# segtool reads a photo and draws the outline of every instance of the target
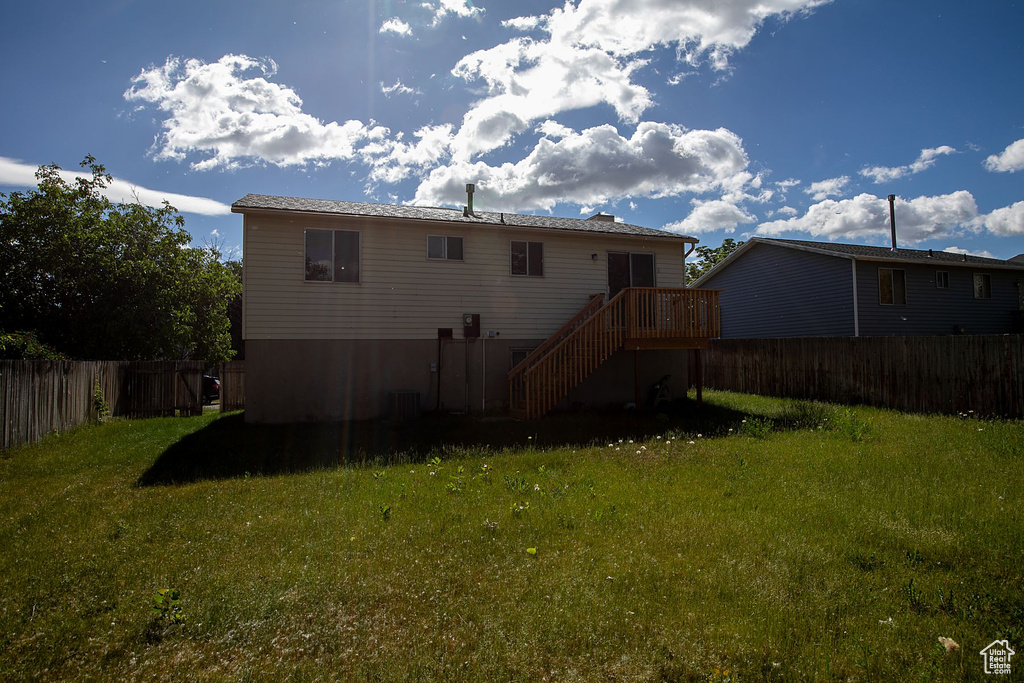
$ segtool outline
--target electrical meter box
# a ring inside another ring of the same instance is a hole
[[[464,328],[463,335],[465,339],[475,338],[479,338],[481,334],[480,318],[480,314],[463,314],[463,322]]]

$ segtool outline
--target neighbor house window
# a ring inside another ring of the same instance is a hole
[[[879,303],[885,305],[906,305],[905,271],[901,269],[879,268]]]
[[[989,274],[979,273],[974,273],[974,297],[977,299],[991,299],[991,282]]]
[[[511,245],[511,274],[516,275],[543,276],[543,243],[512,240]]]
[[[427,236],[427,255],[428,259],[436,260],[463,261],[463,238],[458,236]]]
[[[358,283],[360,279],[360,233],[355,231],[311,229],[306,229],[305,234],[305,280],[319,282],[339,282]]]
[[[949,289],[949,275],[948,271],[936,271],[936,288],[943,289]]]

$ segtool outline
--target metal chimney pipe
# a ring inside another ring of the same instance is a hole
[[[888,198],[890,213],[890,219],[891,237],[892,245],[891,250],[895,252],[897,248],[896,224],[895,219],[895,211],[894,204],[897,196],[891,193]]]
[[[469,216],[475,217],[473,206],[473,196],[475,189],[475,184],[467,183],[466,185],[466,189],[468,200],[467,212]]]

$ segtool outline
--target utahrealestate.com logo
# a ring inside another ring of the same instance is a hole
[[[1016,654],[1010,647],[1008,641],[1004,639],[994,641],[980,652],[984,659],[984,674],[996,674],[1009,675],[1011,671],[1010,658]]]

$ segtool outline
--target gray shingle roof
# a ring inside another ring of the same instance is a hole
[[[1016,263],[998,259],[931,250],[901,249],[893,250],[887,247],[846,244],[756,237],[750,241],[805,249],[862,259],[911,263],[939,263],[951,265],[973,265],[995,267],[1024,268],[1024,263]]]
[[[265,210],[307,212],[312,213],[395,218],[479,225],[504,225],[514,227],[536,228],[685,240],[696,243],[695,238],[650,228],[617,222],[508,213],[482,212],[476,211],[476,217],[465,217],[461,209],[408,206],[249,194],[232,204],[232,212],[244,213],[248,210]]]

